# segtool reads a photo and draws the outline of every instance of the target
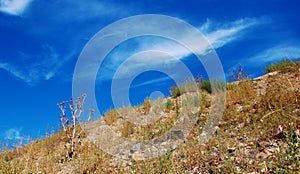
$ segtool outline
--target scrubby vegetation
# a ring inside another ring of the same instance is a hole
[[[212,89],[211,84],[209,80],[205,80],[201,81],[201,83],[199,84],[199,88],[205,90],[210,93],[212,92]]]
[[[176,86],[171,87],[169,91],[171,96],[174,98],[175,98],[181,95],[182,94],[199,90],[205,91],[211,94],[213,90],[213,88],[216,90],[223,90],[226,88],[226,84],[227,83],[216,80],[214,80],[210,81],[205,79],[201,80],[202,79],[196,79],[194,83],[192,82],[188,82],[178,86],[174,85]]]
[[[265,73],[271,73],[269,72],[279,71],[285,73],[290,72],[294,72],[296,71],[300,68],[300,64],[298,60],[298,62],[291,60],[286,59],[284,60],[283,60],[277,63],[273,63],[269,64],[265,70]],[[300,61],[300,58],[299,59]]]
[[[198,121],[185,141],[179,147],[168,152],[161,157],[147,160],[140,160],[133,158],[128,161],[120,161],[115,157],[107,154],[90,142],[83,133],[80,145],[76,146],[76,156],[69,160],[62,160],[65,150],[64,145],[70,141],[64,131],[59,132],[44,139],[32,142],[24,147],[13,150],[2,149],[0,157],[0,173],[297,173],[300,169],[300,139],[300,75],[299,62],[285,61],[267,67],[266,72],[280,71],[280,73],[267,74],[254,80],[248,79],[246,75],[238,71],[235,77],[237,81],[227,84],[226,103],[224,114],[213,137],[205,144],[199,144],[199,136],[206,121],[211,105],[210,82],[202,80],[198,85],[199,98],[191,98],[181,101],[180,97],[185,93],[194,92],[189,84],[177,87],[173,87],[170,91],[171,97],[154,101],[146,99],[143,105],[132,108],[123,108],[111,110],[101,119],[108,124],[114,131],[126,137],[146,140],[158,137],[170,129],[178,118],[179,114],[183,112],[181,106],[199,106],[201,112],[197,115]],[[126,115],[146,118],[150,114],[154,114],[159,116],[153,124],[137,126],[125,119]],[[224,83],[220,83],[221,89],[225,88]]]

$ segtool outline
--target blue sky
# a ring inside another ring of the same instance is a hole
[[[88,1],[80,0],[49,1],[41,0],[0,0],[0,105],[1,114],[0,127],[0,137],[2,141],[19,140],[23,137],[39,138],[51,132],[52,128],[57,129],[59,125],[59,111],[55,104],[69,98],[72,94],[72,81],[73,73],[77,60],[82,49],[92,36],[104,27],[120,19],[134,15],[147,14],[162,14],[178,18],[185,21],[200,30],[215,49],[227,74],[240,63],[244,65],[244,69],[249,72],[251,77],[262,75],[265,66],[270,62],[278,61],[284,58],[296,58],[300,56],[300,33],[299,2],[295,0],[288,1],[278,0],[260,1],[256,0],[250,1],[239,0],[241,1],[194,0],[185,2],[177,0],[152,1],[154,0],[128,1],[114,0],[110,1],[92,0]],[[194,75],[205,74],[202,65],[196,62],[194,57],[183,48],[160,38],[143,37],[134,39],[115,48],[105,61],[103,65],[103,72],[98,73],[96,84],[96,96],[102,96],[97,99],[100,110],[105,111],[112,107],[109,91],[112,78],[118,67],[126,58],[137,52],[149,49],[157,49],[172,53],[178,59],[186,64]],[[144,97],[150,95],[152,91],[160,90],[164,96],[168,93],[168,88],[175,82],[162,73],[150,71],[141,74],[134,81],[130,90],[130,98],[134,104],[141,103]],[[119,75],[120,79],[130,76],[132,72],[145,68],[151,62],[153,66],[163,65],[167,67],[172,67],[172,59],[154,59],[145,59],[129,64]],[[142,23],[148,21],[141,21],[132,27],[142,27]],[[186,34],[184,39],[193,39]]]

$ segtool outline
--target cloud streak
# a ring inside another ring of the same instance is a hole
[[[19,79],[32,86],[37,85],[40,81],[53,79],[62,66],[79,52],[82,47],[82,42],[86,42],[86,37],[91,37],[93,33],[99,29],[99,25],[102,25],[103,21],[119,17],[128,13],[128,11],[123,9],[131,7],[122,4],[93,0],[89,1],[89,3],[83,0],[74,1],[70,0],[55,3],[48,1],[42,1],[38,4],[42,6],[47,6],[47,10],[41,11],[36,4],[33,4],[27,17],[32,19],[29,25],[33,25],[29,30],[25,27],[21,34],[26,33],[24,34],[30,36],[28,43],[31,39],[43,40],[40,42],[48,42],[50,36],[51,45],[44,44],[42,49],[36,53],[28,53],[17,48],[13,48],[14,52],[1,56],[2,60],[0,60],[0,68],[8,72],[18,79]],[[0,11],[12,15],[21,15],[34,0],[0,0]],[[88,29],[80,30],[74,29],[72,25],[86,26],[86,22],[88,22],[90,27]],[[33,49],[39,50],[39,45],[32,45]],[[91,21],[95,22],[97,25],[90,25]],[[64,45],[64,50],[59,49],[61,45]],[[56,38],[53,43],[52,38]],[[31,61],[23,61],[29,59]]]
[[[17,129],[15,128],[11,128],[7,130],[4,132],[4,139],[10,141],[17,141],[22,139],[21,132],[21,128]]]
[[[102,80],[108,80],[113,78],[113,75],[122,62],[130,56],[139,52],[150,50],[157,50],[168,54],[171,56],[160,56],[158,55],[145,57],[135,57],[135,59],[131,60],[132,64],[127,64],[127,68],[123,68],[124,72],[120,72],[118,77],[123,78],[133,75],[136,71],[149,66],[175,66],[178,61],[187,57],[193,53],[182,45],[170,40],[164,39],[146,38],[148,39],[137,40],[134,46],[129,46],[136,48],[132,51],[126,47],[119,49],[111,54],[108,58],[107,64],[103,66],[102,71],[98,77]],[[28,59],[28,57],[36,61],[30,62],[22,62],[0,61],[0,68],[10,73],[15,77],[23,81],[29,85],[33,86],[44,80],[50,80],[56,75],[58,70],[72,57],[75,56],[76,51],[73,51],[69,48],[66,54],[58,53],[53,46],[45,44],[39,53],[33,54],[20,53],[17,60]],[[259,19],[246,18],[224,24],[225,23],[219,23],[208,20],[201,26],[197,28],[207,37],[207,39],[215,50],[234,41],[242,38],[244,31],[256,25],[260,24],[261,20]],[[182,32],[179,37],[180,38],[179,42],[183,42],[196,43],[193,36],[188,33]],[[205,55],[210,48],[200,45],[196,52],[200,54]],[[79,6],[83,4],[83,1],[79,1],[73,4],[79,12],[78,11],[79,17],[81,13]],[[94,9],[95,11],[88,14],[86,18],[93,16],[97,16],[98,12]],[[95,5],[105,8],[105,5],[94,1]],[[70,9],[66,11],[65,17],[69,18]],[[130,27],[139,27],[140,25],[135,26],[127,26]],[[86,9],[85,4],[81,8]]]
[[[134,60],[130,60],[131,64],[126,64],[126,68],[123,68],[123,72],[119,72],[119,78],[126,78],[132,75],[137,71],[144,68],[151,66],[169,66],[176,65],[176,62],[180,61],[185,58],[193,54],[192,52],[182,45],[179,44],[180,42],[185,43],[194,43],[194,45],[198,42],[194,39],[195,37],[188,33],[182,32],[179,38],[178,43],[165,39],[158,39],[148,38],[135,41],[134,47],[137,49],[131,50],[126,47],[120,47],[114,52],[109,56],[107,57],[108,61],[107,66],[102,69],[103,70],[101,74],[98,78],[103,79],[111,78],[114,72],[122,63],[122,61],[139,52],[150,50],[156,50],[167,54],[171,56],[168,56],[150,55],[142,57],[140,56],[135,56]],[[265,19],[261,18],[244,18],[235,21],[223,23],[212,22],[211,20],[207,20],[203,25],[198,28],[204,35],[213,48],[216,49],[220,48],[236,40],[242,39],[247,30],[261,24]],[[197,53],[204,56],[209,53],[211,47],[204,44],[202,45],[198,45],[196,52]]]
[[[261,65],[272,62],[277,61],[279,61],[283,59],[294,59],[299,57],[300,55],[300,48],[292,45],[281,44],[283,45],[278,45],[276,46],[263,51],[247,59],[246,60],[247,63],[249,63],[249,65],[255,65],[253,66]]]
[[[29,84],[33,83],[32,82],[31,78],[30,78],[25,75],[16,67],[8,63],[0,63],[0,69],[1,69],[5,70],[10,73],[17,78],[20,79]]]
[[[24,11],[32,1],[33,0],[0,0],[0,11],[1,11],[8,14],[13,15],[19,15],[23,13]]]
[[[0,68],[8,72],[15,77],[23,81],[27,84],[31,86],[37,85],[40,81],[45,80],[49,80],[53,78],[56,74],[59,69],[65,64],[65,62],[75,55],[75,52],[70,52],[69,55],[63,56],[64,58],[60,60],[61,55],[59,55],[55,49],[49,45],[45,44],[41,52],[36,54],[30,54],[20,53],[18,56],[18,60],[24,60],[17,63],[9,62],[3,62],[5,61],[0,62]]]
[[[124,6],[119,4],[107,1],[108,2],[104,1],[90,0],[88,3],[84,0],[79,0],[75,1],[71,0],[67,0],[63,2],[64,6],[64,12],[61,17],[64,19],[73,20],[84,20],[97,17],[111,17],[120,16],[127,13]]]
[[[258,19],[250,18],[243,18],[245,19],[240,19],[236,21],[230,22],[221,26],[220,28],[216,29],[212,29],[214,24],[208,19],[205,24],[204,24],[199,28],[206,36],[209,41],[215,49],[219,48],[235,40],[240,39],[243,35],[245,30],[260,24],[261,24],[263,20],[264,24],[269,19],[262,18]]]
[[[158,84],[159,83],[163,82],[167,80],[170,80],[170,77],[160,77],[162,78],[158,78],[146,81],[132,86],[132,88],[140,87],[143,86],[150,85],[154,83]]]

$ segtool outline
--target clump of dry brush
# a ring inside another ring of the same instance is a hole
[[[61,161],[69,160],[73,158],[76,154],[76,147],[81,144],[81,138],[83,133],[82,129],[80,129],[79,125],[82,124],[81,118],[81,114],[84,112],[83,107],[87,94],[82,94],[84,95],[80,96],[76,99],[71,98],[69,101],[65,101],[57,104],[57,105],[60,110],[62,114],[59,116],[60,120],[60,125],[64,132],[65,132],[66,138],[66,143],[64,146],[66,153],[63,160]],[[87,121],[90,121],[94,111],[95,110],[91,109],[88,117]],[[70,117],[67,113],[68,110],[70,114]]]

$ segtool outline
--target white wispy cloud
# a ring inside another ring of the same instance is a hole
[[[11,128],[7,130],[4,132],[4,139],[6,140],[13,141],[17,141],[22,139],[21,132],[22,129],[21,128],[15,129],[17,128]]]
[[[59,32],[61,28],[68,28],[77,24],[80,23],[81,27],[85,26],[85,30],[69,30],[70,33],[74,32],[74,37],[80,37],[89,40],[92,34],[93,34],[103,26],[103,24],[107,25],[107,21],[114,19],[123,17],[128,16],[130,12],[134,11],[134,8],[131,8],[129,4],[120,3],[109,1],[89,0],[88,2],[85,0],[66,0],[62,1],[55,2],[49,1],[43,1],[36,3],[43,7],[48,7],[45,11],[33,9],[31,15],[35,15],[31,17],[37,20],[32,21],[33,23],[37,22],[36,25],[40,25],[36,28],[31,28],[35,33],[39,33],[43,34],[47,33],[51,34],[55,31],[59,30]],[[86,21],[89,24],[85,24]]]
[[[91,34],[100,29],[99,25],[101,26],[103,21],[124,15],[128,13],[128,10],[123,10],[131,7],[118,3],[93,0],[87,2],[84,0],[67,0],[55,3],[48,1],[39,2],[39,6],[47,6],[47,10],[34,11],[38,8],[32,8],[32,19],[32,26],[29,31],[24,30],[25,33],[35,38],[39,37],[44,40],[48,40],[49,36],[53,38],[53,34],[57,38],[61,37],[58,41],[59,44],[64,44],[65,49],[62,52],[58,46],[45,44],[40,52],[36,53],[29,53],[18,51],[16,47],[17,55],[3,55],[0,57],[7,57],[0,61],[0,68],[8,72],[15,77],[23,81],[29,85],[36,85],[41,81],[51,79],[56,76],[59,71],[64,71],[60,68],[79,52],[82,46],[82,42],[87,41],[86,36],[91,37]],[[34,0],[0,0],[0,11],[12,15],[21,15],[29,6]],[[61,28],[68,28],[72,22],[81,23],[85,22],[96,21],[97,24],[89,27],[90,29],[79,30],[75,29],[66,29],[67,33],[62,32]],[[62,38],[67,35],[72,35],[72,38]],[[32,61],[25,61],[29,59]]]
[[[132,88],[141,87],[141,86],[150,85],[154,83],[157,83],[155,84],[163,82],[170,79],[170,77],[160,77],[162,78],[158,78],[146,81],[132,86]]]
[[[193,53],[188,49],[184,46],[178,43],[190,43],[194,45],[200,42],[194,39],[197,38],[191,34],[183,31],[175,34],[180,38],[177,43],[173,41],[167,40],[160,40],[158,41],[154,39],[153,40],[149,39],[139,41],[135,44],[136,50],[131,52],[127,48],[116,51],[108,57],[110,63],[108,63],[109,66],[105,67],[100,77],[101,79],[110,78],[115,69],[119,67],[124,60],[131,56],[130,54],[135,54],[138,52],[149,50],[156,50],[167,54],[163,55],[155,54],[151,55],[135,56],[135,59],[131,60],[131,64],[127,63],[125,68],[122,68],[122,72],[118,72],[118,77],[125,78],[134,74],[138,71],[147,67],[152,66],[172,66],[172,62],[174,65],[180,60],[185,58]],[[263,18],[245,18],[230,22],[214,22],[208,19],[203,25],[198,28],[204,35],[210,44],[197,45],[195,52],[199,54],[204,56],[208,53],[211,48],[217,49],[222,47],[236,40],[243,38],[247,30],[260,24],[266,20]],[[141,21],[140,20],[141,24],[145,21]],[[174,32],[171,29],[170,32]]]
[[[28,6],[32,1],[33,0],[0,0],[0,11],[1,11],[8,14],[13,15],[19,15],[23,13],[23,12]]]
[[[6,70],[7,71],[16,77],[20,79],[29,84],[31,84],[32,80],[21,72],[18,68],[13,65],[12,65],[8,63],[0,63],[0,69]]]
[[[127,9],[125,8],[127,7],[120,4],[107,1],[90,0],[89,2],[88,2],[84,0],[75,0],[77,1],[70,0],[66,0],[63,2],[64,6],[64,13],[61,14],[61,18],[67,19],[70,20],[85,20],[91,18],[97,17],[97,18],[101,17],[105,17],[122,16],[123,14],[127,14],[128,11],[123,9]]]
[[[244,62],[250,65],[248,66],[253,66],[262,65],[266,63],[274,62],[279,61],[283,59],[294,59],[300,57],[300,47],[294,46],[295,45],[284,44],[280,44],[282,45],[275,46],[258,53],[251,57],[247,59],[245,59],[246,61]]]
[[[71,52],[62,59],[59,57],[61,57],[54,48],[46,44],[45,43],[41,52],[36,54],[30,54],[22,53],[18,54],[18,63],[0,61],[0,68],[8,72],[15,77],[23,81],[29,85],[33,86],[37,85],[40,81],[53,79],[52,78],[56,75],[57,71],[76,53]]]
[[[240,19],[236,21],[230,22],[226,24],[221,24],[220,28],[216,29],[212,29],[214,24],[208,19],[205,24],[204,24],[199,28],[206,36],[209,41],[215,49],[219,48],[235,40],[240,39],[240,37],[244,34],[243,31],[256,25],[258,25],[262,22],[266,23],[269,19],[265,18],[261,18],[257,19],[253,18],[243,18],[245,19]]]

